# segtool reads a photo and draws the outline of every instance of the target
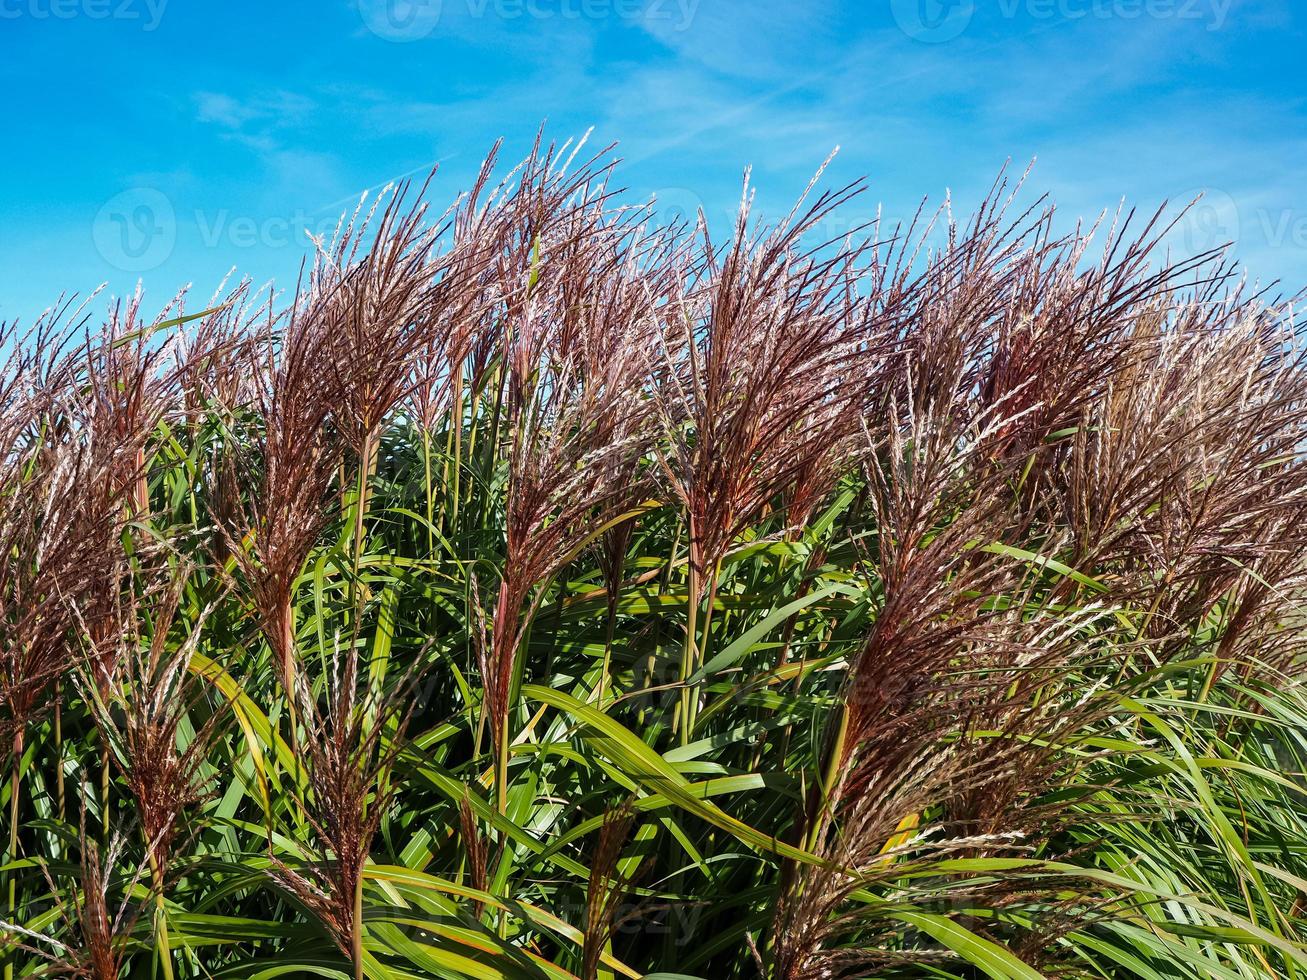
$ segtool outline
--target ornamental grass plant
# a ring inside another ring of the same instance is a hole
[[[810,185],[788,215],[763,216],[747,180],[734,226],[662,225],[618,188],[609,152],[540,143],[512,170],[492,152],[470,192],[437,211],[428,185],[390,188],[316,243],[297,288],[282,293],[243,282],[198,307],[183,293],[152,318],[144,301],[60,303],[30,328],[5,327],[0,374],[0,740],[5,756],[0,952],[6,976],[529,980],[907,978],[1275,978],[1307,975],[1307,620],[1307,350],[1293,302],[1252,288],[1221,252],[1174,258],[1163,211],[1062,234],[1050,204],[1023,207],[1004,178],[967,221],[945,208],[908,226],[858,225],[866,188]]]

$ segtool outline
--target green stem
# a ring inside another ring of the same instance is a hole
[[[300,769],[301,761],[299,748],[298,715],[296,704],[298,680],[297,660],[295,649],[294,605],[287,596],[281,618],[283,661],[281,665],[281,680],[286,698],[291,752],[295,767],[294,777],[298,784],[301,774]]]
[[[65,785],[64,773],[62,765],[63,759],[63,742],[61,700],[62,688],[62,682],[56,682],[54,712],[54,747],[56,766],[56,789],[57,811],[58,817],[61,822],[65,820],[66,814]]]
[[[690,741],[690,717],[692,692],[687,680],[692,676],[696,644],[699,595],[698,577],[693,560],[688,564],[687,585],[687,625],[680,669],[680,681],[682,685],[677,715],[674,721],[674,728],[679,730],[681,745],[688,745]]]
[[[710,569],[706,597],[706,604],[702,624],[700,628],[701,637],[695,647],[692,667],[696,670],[707,662],[707,653],[720,573],[720,561]],[[694,685],[691,690],[686,737],[692,738],[699,714],[698,685]]]
[[[478,392],[474,389],[469,402],[469,425],[467,455],[469,463],[474,459],[478,432],[477,425],[478,416],[480,409],[480,401]],[[457,467],[454,474],[457,480]],[[459,461],[461,464],[461,456],[458,456]],[[455,497],[457,502],[457,493]]]
[[[360,867],[354,892],[353,905],[352,954],[355,980],[363,980],[364,974],[363,941],[363,875]]]
[[[370,504],[370,496],[371,480],[377,467],[379,452],[379,440],[375,430],[365,437],[359,462],[359,470],[357,480],[357,495],[354,528],[355,560],[356,569],[364,546],[365,520]]]
[[[596,691],[596,700],[602,706],[610,681],[612,648],[615,634],[616,612],[616,606],[615,599],[610,596],[607,605],[607,617],[604,653],[599,681]]]
[[[353,536],[352,573],[350,583],[350,603],[354,616],[357,631],[361,619],[360,594],[358,583],[362,555],[365,549],[365,520],[370,502],[370,490],[371,480],[376,468],[380,445],[377,435],[374,430],[366,435],[361,450],[357,476]]]
[[[451,419],[453,441],[452,450],[448,455],[447,463],[452,461],[452,482],[450,493],[452,498],[450,506],[450,520],[451,534],[456,530],[459,512],[462,445],[463,389],[462,364],[460,364],[455,375],[453,404]]]
[[[433,532],[434,510],[432,479],[431,454],[430,450],[431,438],[429,430],[423,424],[422,429],[422,441],[424,474],[427,532],[427,551],[429,556],[434,550],[434,536]]]
[[[10,783],[10,809],[9,834],[6,852],[6,864],[13,864],[17,858],[19,819],[20,773],[24,739],[21,727],[13,737]],[[16,871],[11,868],[8,872],[8,921],[15,922],[16,900]],[[4,973],[5,980],[12,980],[14,973],[13,951],[6,949]],[[9,945],[6,939],[5,946]]]
[[[496,800],[497,812],[502,816],[506,816],[507,806],[509,752],[510,747],[509,716],[506,714],[502,721],[495,766]],[[498,918],[498,934],[501,939],[506,939],[508,931],[508,909],[502,909]],[[501,861],[509,859],[508,841],[505,837],[501,842]]]
[[[509,761],[509,730],[508,721],[506,717],[502,724],[501,736],[499,740],[496,769],[497,799],[497,812],[501,815],[506,814],[508,783],[507,777]]]
[[[492,485],[496,459],[499,449],[504,389],[508,380],[505,365],[496,369],[496,381],[495,394],[490,421],[490,431],[484,451],[485,455],[484,473],[488,485]],[[490,515],[490,495],[486,494],[481,516],[481,526],[485,527]]]
[[[156,855],[152,851],[149,860],[154,888],[155,914],[155,931],[160,966],[165,980],[173,980],[173,971],[167,922],[162,869]]]
[[[781,651],[777,658],[775,670],[779,671],[787,665],[795,631],[800,613],[795,613],[787,618]],[[800,577],[795,594],[796,599],[807,595],[811,586],[809,575],[817,566],[819,551],[814,544]],[[776,752],[777,765],[783,767],[788,754],[793,732],[793,724],[786,724],[781,731],[777,743],[779,747]],[[754,751],[750,768],[755,770],[761,766],[764,752],[767,746],[766,740],[760,739]],[[783,576],[790,560],[788,556],[783,554],[778,565],[778,577]],[[803,675],[801,670],[795,674],[792,687],[797,694],[800,690]],[[794,540],[798,540],[797,534]]]
[[[104,839],[108,839],[110,826],[109,809],[109,798],[111,786],[110,753],[106,736],[101,733],[101,786],[102,828]]]
[[[805,849],[812,851],[816,846],[829,818],[832,798],[842,773],[850,713],[846,703],[841,709],[840,720],[826,765],[826,770],[822,781],[817,811],[814,815],[805,843]]]

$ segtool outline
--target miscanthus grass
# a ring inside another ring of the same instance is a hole
[[[1002,181],[967,222],[944,210],[909,227],[855,226],[861,184],[824,191],[820,179],[778,220],[757,215],[747,181],[734,227],[660,226],[617,190],[609,153],[541,144],[507,172],[491,153],[472,190],[443,211],[426,208],[427,187],[391,188],[315,245],[295,290],[276,294],[244,282],[197,309],[183,294],[152,317],[139,296],[108,309],[63,302],[30,328],[5,327],[0,372],[0,739],[4,752],[0,951],[6,977],[673,978],[1266,978],[1307,976],[1307,694],[1301,682],[1307,636],[1307,353],[1292,303],[1252,290],[1218,252],[1173,260],[1160,213],[1059,236],[1049,205],[1020,210]]]

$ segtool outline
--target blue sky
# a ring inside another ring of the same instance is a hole
[[[700,207],[722,224],[738,199],[741,172],[750,164],[764,212],[786,207],[830,150],[842,147],[829,180],[870,179],[860,214],[902,215],[950,190],[959,209],[970,207],[1009,157],[1019,168],[1037,157],[1029,187],[1052,194],[1066,220],[1114,208],[1123,197],[1146,208],[1207,192],[1176,238],[1176,248],[1203,247],[1229,237],[1254,277],[1307,285],[1307,12],[1299,0],[815,0],[799,3],[723,0],[324,0],[312,3],[197,0],[0,0],[0,76],[6,90],[0,174],[0,318],[29,321],[63,291],[84,293],[104,282],[118,295],[141,281],[158,304],[187,282],[206,298],[229,269],[290,285],[306,247],[302,229],[322,230],[366,188],[441,164],[431,197],[442,204],[463,188],[494,138],[507,137],[506,157],[521,155],[542,119],[558,139],[595,129],[596,144],[619,141],[620,183],[641,198],[655,193],[666,213]]]

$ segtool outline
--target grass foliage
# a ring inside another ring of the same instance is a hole
[[[182,298],[148,319],[138,297],[97,320],[69,303],[0,343],[0,711],[8,856],[0,872],[5,977],[438,977],[489,980],[1141,977],[1206,979],[1307,976],[1307,694],[1302,687],[1307,519],[1307,366],[1291,306],[1249,292],[1218,254],[1174,262],[1162,254],[1165,222],[1122,213],[1111,226],[1060,238],[1049,207],[1017,208],[1002,181],[969,221],[924,213],[911,228],[847,227],[857,186],[808,194],[779,222],[754,218],[747,189],[734,228],[657,227],[616,193],[606,155],[543,146],[504,176],[492,154],[473,190],[437,216],[417,188],[394,188],[320,244],[296,292],[274,296],[243,283],[195,313]]]

